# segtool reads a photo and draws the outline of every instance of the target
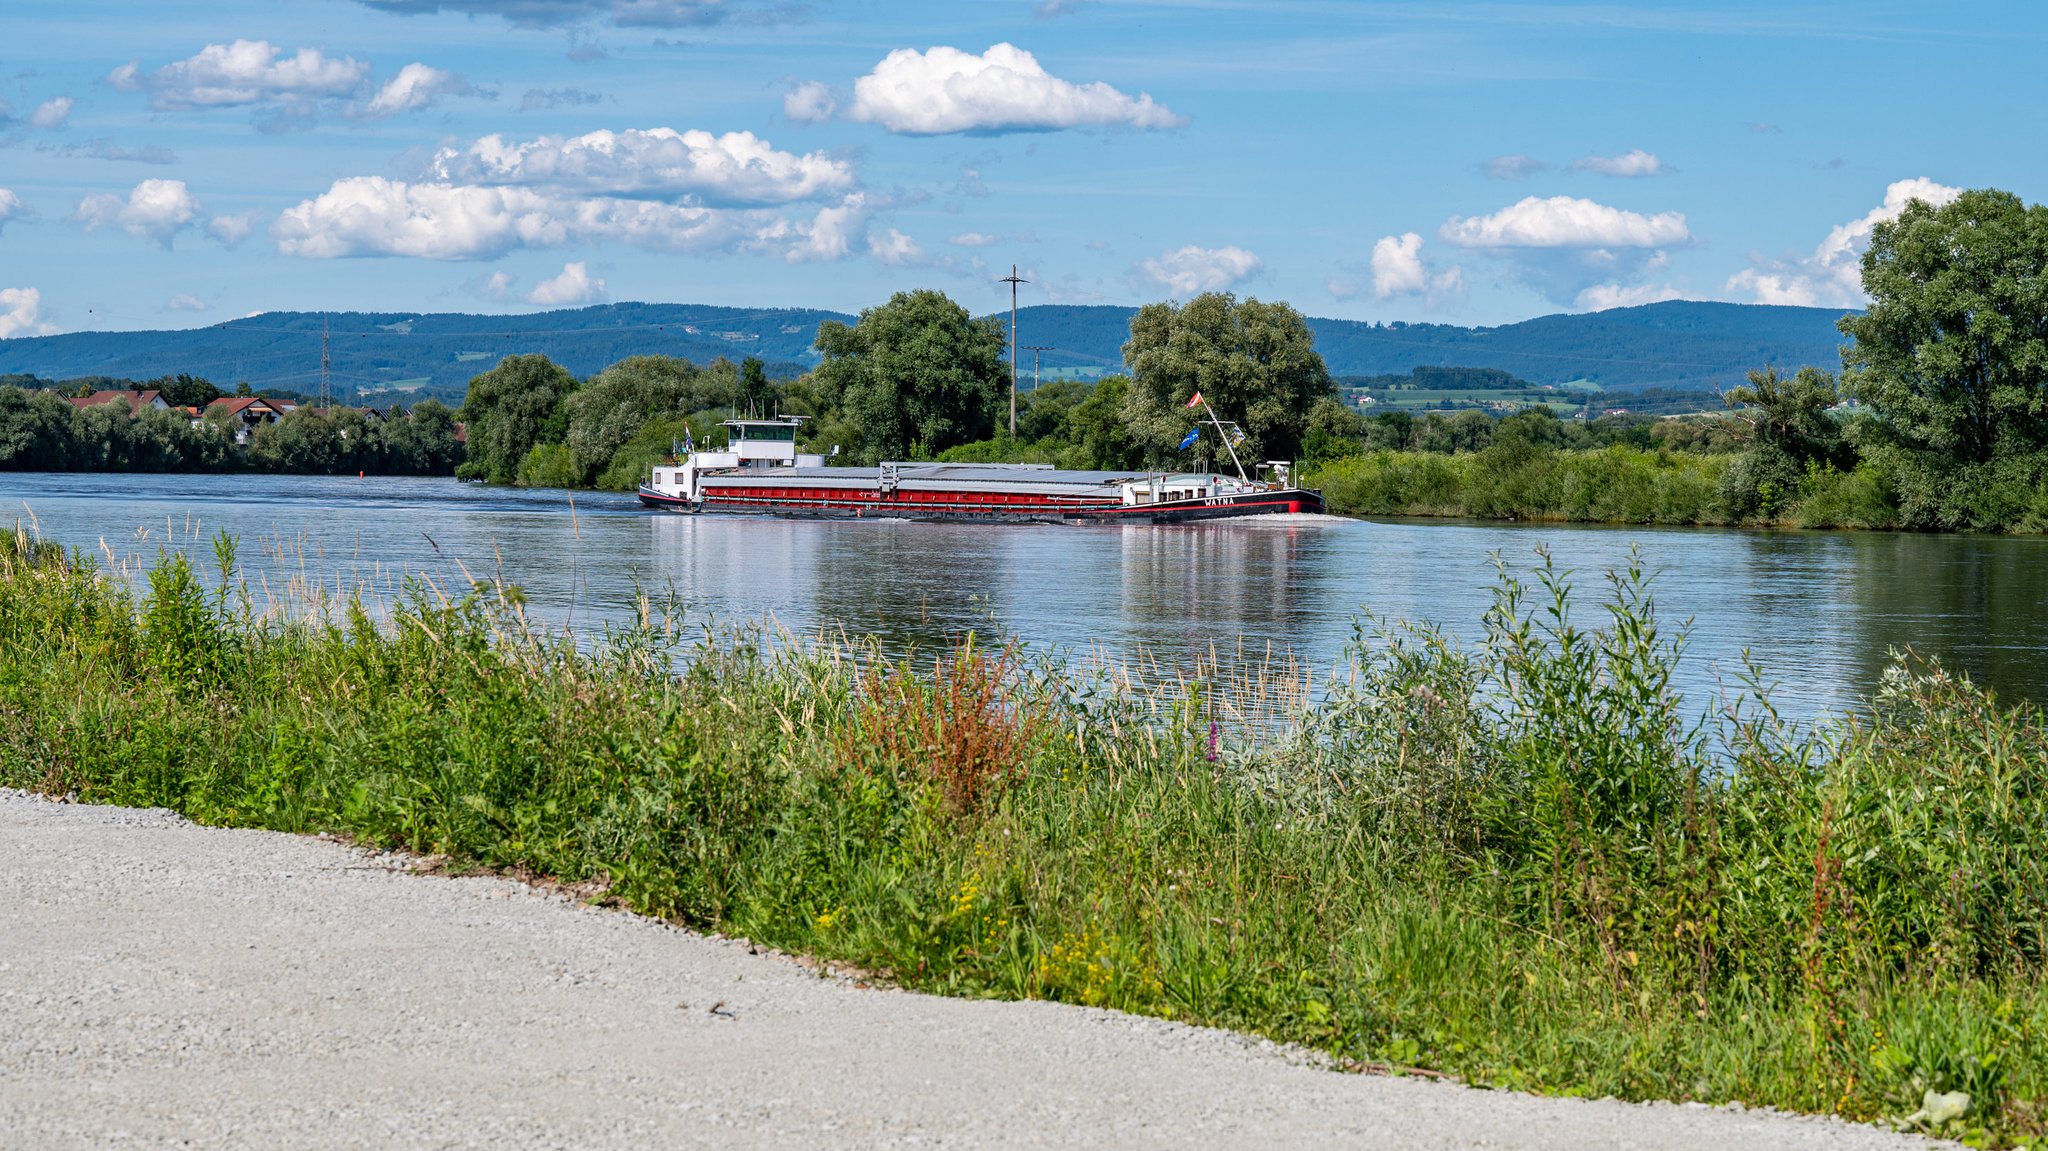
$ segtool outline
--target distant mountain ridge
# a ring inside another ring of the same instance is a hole
[[[310,393],[318,388],[323,323],[336,395],[369,399],[431,396],[459,401],[470,378],[509,354],[543,352],[580,376],[633,354],[666,354],[697,360],[759,356],[779,375],[800,371],[815,362],[814,332],[825,319],[853,322],[852,315],[817,309],[743,309],[701,305],[624,303],[513,316],[448,313],[266,313],[194,330],[91,332],[0,340],[0,374],[23,373],[54,379],[99,375],[144,379],[186,371],[231,389],[238,382]],[[1839,310],[1687,301],[1673,301],[1592,313],[1551,315],[1491,328],[1310,318],[1319,350],[1335,376],[1402,374],[1420,365],[1497,368],[1539,384],[1587,380],[1609,391],[1726,388],[1763,365],[1837,367]],[[1044,352],[1019,351],[1027,379],[1037,359],[1046,377],[1091,377],[1118,369],[1133,307],[1040,305],[1019,312],[1019,344],[1048,346]]]

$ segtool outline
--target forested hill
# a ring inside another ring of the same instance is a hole
[[[816,362],[811,346],[819,322],[853,316],[813,309],[739,309],[694,305],[626,303],[515,316],[397,313],[269,313],[192,330],[84,333],[0,340],[0,376],[18,372],[53,379],[105,376],[145,379],[187,371],[229,388],[239,382],[311,393],[318,386],[322,323],[329,327],[330,374],[336,394],[370,400],[433,395],[459,402],[468,379],[509,353],[542,352],[582,376],[629,355],[659,353],[697,360],[758,356],[778,375],[792,374]],[[1588,314],[1559,314],[1492,328],[1311,319],[1317,345],[1335,376],[1400,374],[1422,365],[1497,368],[1538,384],[1587,380],[1609,391],[1730,386],[1756,367],[1838,366],[1837,310],[1676,301]],[[1118,367],[1133,308],[1105,306],[1035,306],[1021,312],[1019,342],[1048,349],[1019,353],[1027,378],[1037,358],[1047,375],[1093,376]]]

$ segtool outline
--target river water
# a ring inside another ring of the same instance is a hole
[[[166,542],[210,558],[209,536],[223,529],[241,539],[244,570],[258,587],[279,595],[292,580],[390,593],[413,573],[461,588],[468,574],[519,585],[535,613],[583,631],[630,618],[637,593],[673,594],[694,622],[774,620],[800,633],[827,626],[879,637],[893,648],[940,644],[970,628],[1072,653],[1094,650],[1183,668],[1212,647],[1277,653],[1326,669],[1341,655],[1358,613],[1435,623],[1468,640],[1477,637],[1495,585],[1494,554],[1525,574],[1541,545],[1577,576],[1579,622],[1597,623],[1605,575],[1640,549],[1667,630],[1690,622],[1679,685],[1703,707],[1737,674],[1745,649],[1764,667],[1781,709],[1802,719],[1855,708],[1870,692],[1895,648],[1911,646],[2009,697],[2048,700],[2048,539],[1349,520],[1333,517],[1275,517],[1186,526],[949,525],[879,521],[819,522],[647,512],[626,496],[487,488],[434,479],[0,473],[0,525],[16,520],[45,536],[130,563],[153,559]]]

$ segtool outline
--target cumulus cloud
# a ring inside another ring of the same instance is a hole
[[[149,179],[138,183],[125,199],[112,193],[93,194],[82,199],[72,217],[89,232],[104,227],[118,227],[132,235],[152,240],[169,250],[177,233],[201,220],[204,214],[203,207],[184,182],[179,180]]]
[[[44,320],[41,314],[41,297],[38,289],[32,287],[0,288],[0,339],[16,337],[55,334],[56,328]]]
[[[1511,154],[1494,157],[1482,163],[1481,168],[1490,178],[1509,181],[1518,180],[1549,170],[1550,163],[1521,154]]]
[[[243,106],[267,103],[346,97],[355,93],[369,76],[369,66],[352,58],[329,56],[317,49],[303,48],[289,55],[266,41],[238,39],[230,44],[208,44],[192,57],[166,65],[145,77],[135,62],[110,72],[108,82],[117,89],[148,92],[153,106],[160,110]]]
[[[1164,288],[1177,299],[1207,292],[1228,290],[1258,274],[1264,266],[1254,253],[1236,246],[1208,249],[1190,245],[1141,262],[1134,271],[1138,277]]]
[[[800,155],[779,150],[747,131],[716,135],[700,130],[681,132],[666,127],[645,130],[597,131],[573,138],[546,136],[515,144],[494,133],[462,149],[444,149],[433,159],[433,174],[439,182],[543,187],[562,191],[632,197],[696,197],[715,204],[743,205],[781,204],[846,194],[856,183],[852,165],[817,152]]]
[[[560,274],[538,284],[526,297],[529,303],[548,306],[568,306],[598,303],[608,299],[605,280],[590,276],[586,262],[567,262]]]
[[[1572,165],[1573,171],[1586,171],[1617,178],[1639,178],[1665,174],[1667,170],[1656,155],[1641,149],[1633,149],[1625,154],[1613,156],[1587,156],[1575,160]]]
[[[362,118],[373,119],[386,118],[428,107],[444,95],[468,93],[470,86],[451,72],[415,62],[406,65],[388,82],[380,88],[372,99],[358,110],[357,115]]]
[[[1421,259],[1422,236],[1410,231],[1400,236],[1385,236],[1374,244],[1370,261],[1374,292],[1379,299],[1386,299],[1397,295],[1421,292],[1428,286],[1428,276]]]
[[[196,313],[207,310],[209,306],[205,301],[191,294],[182,292],[173,294],[166,302],[160,310],[166,312]]]
[[[786,117],[795,123],[817,123],[830,119],[838,109],[837,98],[828,85],[816,80],[800,84],[790,90],[784,97],[784,112]]]
[[[30,127],[42,130],[55,130],[65,126],[74,103],[73,97],[59,96],[43,102],[32,111],[27,119]]]
[[[977,232],[965,232],[947,238],[946,243],[955,246],[969,248],[978,248],[990,246],[1000,242],[1001,237]]]
[[[1684,292],[1670,284],[1648,285],[1630,285],[1604,283],[1590,286],[1580,291],[1574,299],[1574,307],[1586,311],[1598,311],[1684,298]]]
[[[1681,244],[1691,240],[1684,215],[1674,211],[1648,216],[1607,206],[1588,199],[1560,196],[1541,198],[1530,196],[1491,215],[1449,219],[1440,230],[1441,237],[1451,243],[1467,248],[1593,248],[1616,247],[1645,248]]]
[[[925,253],[913,238],[891,227],[869,237],[870,253],[881,263],[892,266],[908,266],[922,263]]]
[[[1174,128],[1185,121],[1144,93],[1132,97],[1102,82],[1077,84],[1049,75],[1030,52],[1002,42],[979,56],[943,45],[922,53],[912,48],[893,51],[868,74],[855,81],[853,101],[844,118],[879,125],[894,133],[912,135],[1046,131],[1083,127]]]
[[[303,48],[290,52],[262,40],[239,39],[227,44],[208,44],[194,55],[146,74],[136,61],[110,71],[106,81],[117,90],[146,93],[157,111],[252,107],[268,111],[270,127],[287,127],[312,121],[324,110],[372,120],[427,108],[442,96],[471,92],[470,86],[454,74],[417,62],[408,64],[382,86],[372,86],[370,65],[350,57],[330,55],[319,49]]]
[[[1665,248],[1689,244],[1692,240],[1684,215],[1675,211],[1647,215],[1608,206],[1588,199],[1561,196],[1542,198],[1532,196],[1486,216],[1449,218],[1438,231],[1441,238],[1454,245],[1506,257],[1522,280],[1558,303],[1575,303],[1580,293],[1599,284],[1631,285],[1666,262]]]
[[[340,179],[326,192],[283,212],[270,231],[281,253],[312,258],[399,256],[446,260],[486,259],[517,249],[613,241],[652,251],[700,253],[746,251],[775,255],[793,262],[838,259],[849,253],[854,239],[865,233],[870,210],[858,192],[801,220],[763,209],[728,209],[601,196],[581,197],[526,187],[407,182],[369,176]]]
[[[472,16],[495,16],[521,27],[551,27],[586,22],[605,22],[621,27],[669,28],[710,25],[733,20],[772,20],[791,15],[795,5],[750,5],[732,0],[360,0],[366,7],[399,14],[457,13]]]
[[[21,218],[28,214],[28,210],[16,193],[9,189],[0,188],[0,231],[4,231],[5,224],[12,220]]]
[[[1040,0],[1033,8],[1034,15],[1042,19],[1049,19],[1074,12],[1083,6],[1088,0]]]
[[[1726,284],[1726,291],[1748,293],[1756,303],[1804,306],[1857,307],[1869,302],[1861,281],[1861,260],[1876,224],[1893,220],[1915,199],[1939,208],[1957,199],[1963,189],[1944,185],[1922,176],[1893,182],[1887,187],[1883,202],[1860,217],[1833,227],[1810,256],[1787,260],[1755,260],[1751,267],[1735,274]]]

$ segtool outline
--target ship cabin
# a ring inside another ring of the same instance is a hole
[[[796,438],[808,416],[787,415],[764,419],[732,419],[720,423],[728,432],[728,444],[723,451],[693,450],[677,465],[655,467],[650,486],[662,492],[685,495],[694,501],[698,496],[697,477],[708,472],[758,468],[821,467],[825,461],[824,455],[798,452]]]

